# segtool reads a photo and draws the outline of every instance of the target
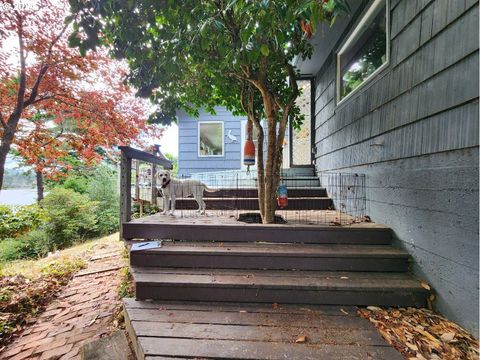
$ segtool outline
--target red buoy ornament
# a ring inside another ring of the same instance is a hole
[[[254,166],[255,164],[255,146],[253,141],[247,139],[245,143],[244,150],[244,165],[249,166]]]
[[[255,145],[252,139],[253,127],[252,121],[247,121],[246,128],[246,139],[244,147],[244,165],[248,166],[254,166],[255,164]]]

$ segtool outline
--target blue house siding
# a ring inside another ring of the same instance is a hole
[[[179,142],[179,149],[178,164],[180,176],[187,176],[193,173],[224,170],[237,170],[241,168],[241,153],[242,149],[241,128],[241,121],[247,118],[233,116],[230,112],[223,108],[216,108],[216,116],[201,110],[198,118],[194,118],[183,112],[178,112]],[[224,154],[220,157],[198,157],[198,121],[223,121],[224,125]],[[237,138],[237,142],[232,142],[227,136],[229,130]]]
[[[337,106],[335,97],[336,75],[335,48],[315,77],[315,140],[317,148],[316,161],[317,171],[354,172],[366,174],[368,207],[372,220],[392,227],[398,245],[407,249],[415,260],[414,271],[430,283],[436,292],[435,308],[478,335],[479,298],[478,185],[479,116],[478,49],[479,14],[478,1],[420,0],[390,0],[391,26],[391,60],[387,68],[347,100]]]

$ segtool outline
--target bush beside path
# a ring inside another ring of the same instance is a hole
[[[111,333],[118,325],[117,317],[121,308],[121,304],[118,292],[122,279],[122,268],[126,266],[123,243],[118,240],[118,234],[114,234],[80,246],[81,257],[85,260],[85,267],[76,273],[67,285],[54,295],[52,301],[45,307],[45,311],[40,314],[34,323],[25,327],[18,335],[17,339],[0,350],[0,359],[11,360],[34,359],[80,359],[79,351],[82,345]],[[65,251],[75,252],[73,248]],[[5,269],[11,272],[16,270]]]

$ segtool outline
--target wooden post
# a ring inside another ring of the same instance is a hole
[[[122,151],[121,155],[120,170],[120,238],[124,240],[123,235],[123,223],[131,221],[131,183],[132,159],[130,158]]]
[[[140,175],[139,177],[140,167],[140,162],[137,160],[135,160],[135,200],[137,201],[141,200],[140,197],[140,188],[139,183]]]
[[[153,206],[157,206],[157,197],[156,178],[157,166],[156,164],[152,164],[152,171],[151,190],[151,203]]]

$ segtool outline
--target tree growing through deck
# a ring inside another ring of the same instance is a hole
[[[128,59],[130,70],[128,81],[139,89],[138,95],[150,98],[160,109],[150,120],[154,122],[168,123],[175,119],[176,110],[182,108],[197,116],[200,106],[214,113],[214,105],[223,105],[235,113],[245,113],[258,130],[258,147],[257,151],[259,204],[263,222],[270,223],[274,221],[276,191],[279,183],[283,143],[288,122],[292,121],[294,127],[299,127],[304,119],[295,101],[299,93],[296,81],[298,73],[292,64],[295,57],[311,57],[313,47],[308,41],[320,21],[332,23],[339,14],[349,10],[347,0],[264,0],[260,1],[234,0],[137,1],[105,0],[86,1],[82,0],[71,0],[71,12],[81,14],[75,21],[78,32],[71,37],[71,44],[85,51],[103,43],[109,45],[114,56]],[[266,134],[260,124],[261,118],[266,120]],[[266,159],[263,159],[263,147],[266,139]]]

